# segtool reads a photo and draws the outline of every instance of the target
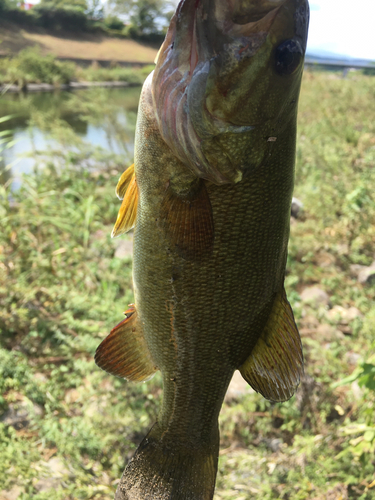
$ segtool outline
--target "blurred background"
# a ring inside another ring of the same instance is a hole
[[[161,398],[161,376],[139,386],[107,375],[94,364],[93,357],[98,344],[123,317],[122,313],[133,300],[131,276],[132,234],[111,241],[110,234],[120,205],[113,191],[119,176],[132,162],[137,108],[142,83],[150,71],[176,4],[162,0],[31,0],[23,2],[0,0],[0,500],[70,500],[84,499],[111,500],[125,465],[156,417]],[[221,447],[215,499],[364,500],[375,499],[375,63],[374,0],[312,0],[310,35],[299,110],[295,197],[292,207],[286,286],[301,334],[305,357],[305,375],[297,394],[288,403],[272,404],[250,389],[236,373],[228,391],[220,417]]]

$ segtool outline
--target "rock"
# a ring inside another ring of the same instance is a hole
[[[301,327],[312,329],[317,329],[319,325],[319,320],[314,316],[310,315],[306,315],[300,322]]]
[[[291,210],[291,216],[297,219],[301,214],[303,210],[303,203],[299,200],[297,198],[293,197],[292,199]]]
[[[329,304],[329,297],[327,293],[323,290],[315,286],[307,287],[300,295],[302,302],[317,306],[321,305],[325,306]]]
[[[371,266],[367,267],[359,272],[358,276],[358,280],[360,284],[367,285],[374,285],[375,283],[375,267],[374,262]]]
[[[72,404],[76,402],[81,396],[78,390],[73,388],[68,390],[65,393],[65,402],[69,404]]]
[[[61,459],[57,457],[53,457],[55,458],[51,458],[47,463],[47,466],[53,474],[61,475],[65,475],[69,473]]]
[[[344,484],[336,484],[334,487],[328,490],[324,497],[325,500],[347,500],[349,499],[348,492],[348,486]],[[320,496],[315,496],[311,497],[310,496],[311,500],[322,500],[322,496],[318,495]]]
[[[323,341],[327,342],[331,342],[336,340],[340,340],[344,338],[344,334],[339,330],[328,324],[320,324],[317,329],[316,331],[318,338],[319,338]]]
[[[363,390],[359,385],[357,381],[356,380],[352,382],[351,387],[352,393],[355,400],[358,401],[362,399],[364,391]]]
[[[346,243],[341,243],[343,244],[338,244],[336,248],[336,251],[338,255],[349,255],[350,251],[349,245]]]
[[[29,412],[27,408],[26,408],[24,404],[14,403],[16,404],[11,403],[9,407],[3,414],[0,418],[0,422],[13,427],[18,430],[22,429],[28,426],[30,422],[29,417]]]
[[[370,266],[365,266],[356,264],[350,265],[350,272],[351,276],[358,279],[358,282],[364,285],[371,285],[375,283],[375,260]]]
[[[48,380],[47,376],[43,373],[39,372],[35,372],[33,375],[33,378],[38,381],[42,383],[46,383]]]
[[[346,335],[352,335],[352,329],[350,326],[350,324],[354,319],[363,317],[362,313],[355,307],[345,308],[341,306],[335,305],[331,310],[327,312],[327,317],[329,321],[336,324],[337,328]]]
[[[46,462],[39,462],[38,466],[37,468],[41,470],[41,476],[34,484],[34,486],[38,492],[46,491],[52,488],[57,488],[61,483],[65,475],[66,477],[69,473],[61,459],[57,457],[55,457]]]
[[[315,257],[315,261],[318,266],[323,267],[328,267],[334,264],[335,264],[335,257],[331,254],[325,251],[320,251]]]
[[[12,426],[18,430],[28,426],[30,422],[29,417],[29,412],[27,406],[22,402],[18,402],[16,403],[11,403],[8,408],[3,414],[0,418],[0,421],[5,424]]]
[[[22,401],[18,401],[18,402],[10,404],[8,409],[3,413],[0,418],[0,422],[13,427],[17,430],[23,429],[29,425],[32,417],[38,416],[42,416],[44,412],[43,408],[36,404],[32,404],[29,402]]]
[[[114,256],[117,258],[123,259],[131,257],[133,252],[133,240],[132,238],[130,239],[125,239],[119,240],[119,242],[116,248]]]
[[[350,322],[357,318],[363,318],[363,315],[358,308],[357,308],[353,306],[346,310],[344,318],[345,319],[349,322]]]
[[[347,324],[359,317],[360,319],[364,315],[355,307],[345,308],[341,306],[335,305],[331,310],[327,312],[327,316],[330,321],[337,322]]]
[[[270,440],[269,441],[268,446],[273,452],[277,452],[280,448],[283,443],[282,439],[275,438]]]
[[[227,392],[225,396],[225,402],[230,402],[240,398],[247,394],[254,392],[254,391],[249,385],[243,378],[239,371],[236,370],[229,385]]]
[[[362,358],[361,355],[352,351],[348,351],[345,356],[349,364],[357,366],[359,362]]]
[[[10,489],[12,490],[4,490],[0,491],[0,500],[16,500],[25,492],[25,488],[15,485]]]
[[[350,265],[350,273],[351,277],[356,278],[358,278],[359,273],[364,269],[366,269],[366,266],[361,265],[357,264],[354,264]]]

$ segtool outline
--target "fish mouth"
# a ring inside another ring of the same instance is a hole
[[[181,0],[176,12],[176,27],[171,38],[176,50],[183,48],[183,52],[190,63],[190,72],[193,72],[199,60],[205,60],[219,53],[224,44],[234,38],[253,36],[260,33],[265,34],[270,31],[281,7],[289,3],[294,3],[294,0]],[[187,57],[186,47],[190,47],[190,57]]]
[[[231,100],[227,95],[227,90],[235,93],[241,79],[249,82],[247,86],[251,87],[249,80],[254,80],[262,67],[270,66],[275,57],[275,49],[284,42],[293,39],[292,46],[281,47],[286,53],[285,61],[281,61],[281,71],[285,68],[300,71],[307,40],[308,10],[308,0],[181,0],[173,17],[165,40],[159,52],[152,81],[152,91],[155,114],[162,137],[176,155],[195,175],[219,184],[233,181],[238,178],[238,173],[224,172],[225,167],[213,168],[202,150],[202,142],[209,137],[224,133],[239,133],[248,132],[259,122],[252,116],[249,124],[245,113],[237,117],[232,114],[237,111],[239,103],[232,105],[232,101],[240,99],[232,94]],[[210,97],[214,87],[220,88],[219,99],[214,106]],[[288,54],[292,59],[292,65],[287,61]],[[294,59],[293,50],[299,52]]]

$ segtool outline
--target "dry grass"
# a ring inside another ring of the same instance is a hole
[[[58,57],[84,59],[152,63],[156,57],[157,51],[155,48],[130,40],[106,37],[101,35],[84,33],[78,35],[59,32],[58,34],[50,32],[39,31],[26,29],[10,23],[0,23],[0,53],[5,54],[14,54],[27,47],[36,46],[40,47],[42,54],[47,54],[52,53]]]

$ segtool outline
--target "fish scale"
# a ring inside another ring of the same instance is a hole
[[[134,227],[133,275],[135,302],[126,313],[126,319],[117,325],[97,349],[95,359],[98,365],[110,373],[135,381],[145,381],[160,369],[163,382],[163,399],[157,421],[142,442],[124,472],[116,493],[116,500],[212,500],[214,491],[219,447],[218,416],[228,385],[236,368],[253,388],[271,401],[285,401],[293,395],[304,370],[301,341],[284,288],[294,170],[297,104],[302,73],[308,21],[308,0],[183,0],[179,5],[157,59],[156,68],[143,85],[137,122],[134,165],[120,177],[116,192],[123,200],[113,232],[114,237]]]

